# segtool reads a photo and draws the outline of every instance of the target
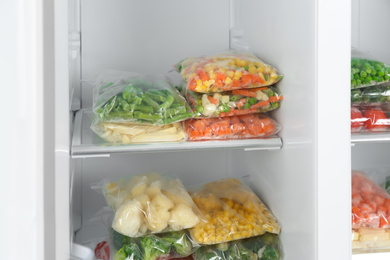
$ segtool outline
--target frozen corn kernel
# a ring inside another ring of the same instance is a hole
[[[228,85],[232,83],[232,79],[230,77],[226,77],[224,82],[227,86]]]
[[[248,72],[251,74],[255,74],[257,71],[256,67],[255,66],[251,66],[248,68]]]
[[[227,70],[226,75],[231,78],[234,76],[234,73],[235,75],[234,71],[230,71],[232,70],[228,71]]]
[[[203,84],[204,85],[207,87],[209,87],[211,85],[209,81],[204,81]]]
[[[257,68],[257,72],[263,73],[264,71],[264,66],[260,66]]]
[[[234,77],[242,77],[242,72],[240,70],[236,70],[235,73]]]

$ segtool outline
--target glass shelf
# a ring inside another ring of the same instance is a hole
[[[381,132],[379,133],[361,133],[351,134],[351,140],[352,144],[365,143],[379,143],[390,142],[390,132]]]
[[[225,140],[215,141],[182,142],[137,144],[116,145],[108,143],[95,134],[90,128],[91,124],[91,116],[92,112],[89,110],[80,110],[76,112],[74,126],[72,145],[71,154],[72,158],[104,157],[108,157],[112,154],[117,153],[130,153],[174,151],[205,149],[244,149],[245,151],[264,150],[279,150],[282,146],[282,140],[278,136],[261,139]]]

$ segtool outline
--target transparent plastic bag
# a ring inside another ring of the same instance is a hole
[[[194,116],[188,104],[184,98],[170,83],[164,76],[158,75],[145,75],[114,71],[104,71],[98,77],[93,95],[93,112],[101,121],[108,122],[129,122],[141,124],[163,125],[181,121]]]
[[[141,125],[136,123],[106,122],[102,122],[95,116],[92,123],[91,128],[96,134],[105,140],[110,143],[119,144],[147,143],[166,142],[178,142],[186,140],[186,134],[184,130],[183,122],[176,122],[171,124],[163,125]]]
[[[352,234],[352,248],[356,251],[371,248],[381,249],[390,248],[390,195],[382,188],[369,178],[367,176],[364,172],[356,171],[352,171]]]
[[[257,138],[269,137],[277,134],[281,128],[279,124],[274,120],[265,114],[249,114],[245,115],[226,117],[196,119],[190,119],[185,122],[185,128],[188,140],[207,140],[230,139]]]
[[[390,80],[390,66],[380,61],[376,60],[368,54],[362,52],[358,50],[353,48],[352,50],[351,69],[351,89],[367,87],[376,85],[381,84]]]
[[[390,121],[390,117],[389,119],[388,113],[379,107],[360,107],[353,106],[351,109],[351,133],[359,133],[380,132],[384,132],[389,131]]]
[[[137,237],[152,233],[161,233],[171,231],[176,231],[191,228],[200,222],[206,221],[179,179],[164,174],[154,173],[147,173],[119,179],[117,178],[105,179],[91,188],[102,191],[108,206],[115,211],[115,216],[112,222],[112,228],[123,235],[131,237]]]
[[[191,237],[196,243],[203,244],[215,244],[252,237],[264,234],[266,232],[279,234],[281,226],[278,221],[256,195],[252,192],[250,188],[236,179],[230,178],[205,184],[201,187],[188,188],[195,203],[209,222],[199,222],[194,228],[190,229]]]
[[[267,233],[263,235],[259,236],[241,240],[224,243],[216,245],[204,246],[200,247],[193,255],[194,260],[265,260],[281,260],[283,257],[283,253],[282,244],[280,240],[278,235]]]
[[[186,90],[186,98],[190,106],[193,110],[195,114],[195,117],[221,117],[246,114],[259,113],[265,113],[274,110],[280,106],[281,100],[283,100],[279,90],[273,87],[261,87],[263,88],[243,89],[217,93],[200,93]]]
[[[202,93],[227,91],[239,89],[257,88],[274,84],[284,77],[273,67],[265,63],[261,60],[251,53],[241,53],[229,52],[222,54],[196,57],[186,58],[175,65],[176,70],[178,71],[186,82],[189,90]]]

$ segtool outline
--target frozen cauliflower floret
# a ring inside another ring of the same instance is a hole
[[[130,237],[134,237],[138,236],[138,232],[142,223],[143,218],[143,214],[141,210],[141,206],[140,202],[136,200],[133,200],[128,203],[121,206],[116,210],[115,216],[112,224],[112,228],[118,232],[122,234]]]
[[[162,189],[162,193],[172,201],[175,205],[180,204],[190,204],[191,200],[192,201],[191,197],[187,194],[186,194],[187,196],[184,196],[184,199],[181,193],[178,197],[178,192],[170,192],[163,190]],[[188,198],[186,197],[188,196]]]
[[[146,182],[142,182],[140,183],[134,187],[132,188],[131,193],[132,197],[136,197],[141,195],[144,194],[147,187],[147,183]]]
[[[156,209],[163,209],[168,211],[174,207],[174,203],[166,196],[161,193],[157,195],[152,199],[151,206],[155,208]]]
[[[150,197],[148,198],[153,199],[156,195],[161,194],[161,189],[157,186],[149,186],[145,191],[145,193]]]
[[[149,207],[146,211],[146,224],[149,229],[153,232],[160,232],[165,229],[168,225],[168,223],[170,216],[170,212],[165,208],[161,208]]]
[[[138,196],[134,199],[138,201],[139,201],[142,207],[142,210],[144,213],[150,203],[150,199],[148,195],[144,194],[139,196]]]
[[[194,213],[191,207],[187,204],[177,204],[173,209],[170,214],[170,218],[169,223],[170,227],[174,230],[178,230],[190,228],[194,227],[199,221],[199,220],[198,216]]]

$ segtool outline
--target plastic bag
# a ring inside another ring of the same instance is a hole
[[[176,259],[190,256],[200,246],[192,241],[187,231],[178,231],[155,235],[152,234],[136,238],[126,237],[112,229],[111,228],[110,240],[110,244],[112,259],[117,260],[124,260],[131,259],[135,260],[164,259]]]
[[[265,260],[280,260],[283,256],[282,245],[278,235],[266,233],[264,235],[246,239],[219,244],[218,245],[204,246],[201,247],[192,255],[195,260]]]
[[[280,230],[280,225],[277,220],[257,196],[253,193],[249,187],[243,184],[237,179],[229,178],[208,183],[199,188],[190,188],[191,195],[195,203],[209,222],[199,222],[194,228],[190,229],[191,237],[196,243],[203,244],[216,244],[261,235],[266,232],[279,234]]]
[[[137,237],[152,233],[161,233],[171,231],[177,231],[190,228],[205,220],[200,211],[196,206],[188,193],[179,179],[170,177],[159,173],[148,173],[137,175],[116,181],[107,178],[92,188],[102,190],[108,206],[115,211],[115,216],[112,222],[112,228],[123,235],[131,237]]]
[[[251,53],[238,53],[230,52],[211,56],[206,56],[187,58],[175,65],[176,69],[187,83],[188,90],[204,93],[213,92],[219,92],[240,89],[255,88],[272,85],[284,77],[273,67],[263,62]]]
[[[368,55],[356,49],[352,49],[351,70],[351,89],[367,87],[376,85],[381,84],[390,80],[390,66],[380,61],[377,61]]]
[[[359,107],[351,107],[351,132],[354,133],[362,132],[360,133],[371,132],[384,132],[389,130],[390,123],[390,119],[385,111],[384,111],[379,107],[361,107],[359,110]]]
[[[390,248],[390,195],[378,185],[371,180],[362,172],[352,171],[352,230],[353,228],[352,245],[353,249],[372,248]]]
[[[127,123],[105,122],[100,121],[97,117],[95,117],[91,126],[91,129],[99,136],[108,142],[118,144],[147,143],[154,142],[178,142],[186,140],[186,134],[184,130],[183,122],[177,122],[170,124],[159,126],[161,125],[142,125],[135,123]]]
[[[273,136],[282,129],[279,124],[268,116],[264,114],[249,114],[245,115],[217,118],[193,119],[187,120],[185,123],[185,128],[188,140],[206,140],[229,139],[256,138]]]
[[[192,111],[182,95],[161,75],[137,75],[131,73],[112,71],[105,71],[99,75],[94,91],[93,100],[93,109],[94,113],[101,121],[108,122],[132,122],[140,124],[151,124],[162,125],[182,121],[193,116]]]
[[[186,98],[194,112],[196,117],[220,117],[256,113],[265,113],[274,110],[280,106],[280,103],[283,98],[278,90],[273,87],[265,87],[261,88],[247,89],[236,90],[218,93],[210,93],[204,94],[187,90],[186,93]]]

